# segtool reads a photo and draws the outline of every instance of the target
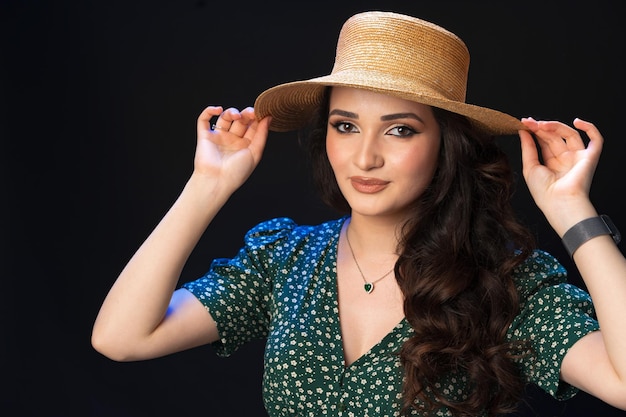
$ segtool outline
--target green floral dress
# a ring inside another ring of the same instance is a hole
[[[208,274],[196,280],[183,285],[205,305],[217,324],[222,339],[214,344],[218,355],[228,356],[245,343],[254,339],[265,338],[263,393],[265,407],[270,417],[289,416],[399,416],[403,372],[396,353],[413,331],[404,319],[372,349],[349,366],[344,365],[337,300],[336,273],[337,248],[340,231],[346,216],[315,226],[300,226],[288,218],[278,218],[259,224],[246,234],[244,246],[233,259],[214,259]],[[531,339],[536,354],[519,365],[528,380],[559,399],[568,399],[576,393],[576,389],[559,380],[559,368],[565,353],[581,337],[599,328],[588,293],[566,282],[566,271],[553,257],[543,251],[537,251],[515,272],[522,303],[521,312],[510,328],[508,337],[512,339]],[[453,399],[462,399],[468,382],[462,377],[443,378],[439,388]],[[451,414],[443,407],[436,415],[447,416]]]

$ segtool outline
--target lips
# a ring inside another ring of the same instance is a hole
[[[367,193],[369,194],[376,193],[384,189],[390,183],[387,181],[375,178],[361,177],[355,176],[350,178],[351,183],[354,189],[362,193]]]

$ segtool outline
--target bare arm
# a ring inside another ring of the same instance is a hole
[[[240,111],[211,106],[204,110],[198,119],[198,139],[194,164],[194,171],[177,200],[154,230],[133,256],[115,282],[105,299],[94,324],[92,335],[92,344],[96,350],[112,359],[121,361],[149,359],[215,341],[219,338],[215,323],[199,301],[185,289],[175,290],[184,264],[209,224],[234,191],[246,180],[260,161],[268,132],[268,119],[256,122],[252,107]],[[221,115],[216,123],[221,129],[210,130],[210,118]]]
[[[601,330],[585,336],[574,345],[565,356],[561,369],[562,379],[616,407],[626,410],[626,328],[623,323],[626,318],[626,260],[609,235],[602,235],[594,238],[581,245],[574,253],[574,260],[592,298]],[[603,138],[593,124],[577,119],[573,125],[586,133],[590,140],[586,147],[577,129],[557,122],[538,122],[532,119],[522,119],[524,123],[536,137],[545,163],[540,164],[534,140],[529,132],[520,131],[524,176],[535,201],[559,236],[580,221],[598,215],[588,197],[593,176],[601,153]]]

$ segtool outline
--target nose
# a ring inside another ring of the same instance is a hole
[[[364,136],[359,143],[357,150],[355,153],[355,165],[362,170],[366,171],[375,168],[381,167],[384,163],[384,159],[380,147],[380,143],[374,135]]]

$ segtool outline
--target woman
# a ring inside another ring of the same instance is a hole
[[[626,409],[626,339],[620,319],[626,316],[626,262],[615,244],[619,235],[610,221],[600,218],[588,198],[590,183],[601,152],[603,138],[593,124],[577,119],[573,128],[561,123],[514,118],[501,112],[465,103],[469,53],[460,38],[438,26],[412,17],[386,12],[366,12],[350,17],[340,32],[334,69],[328,76],[280,85],[261,93],[253,107],[242,110],[211,105],[200,114],[194,172],[174,205],[127,265],[110,291],[94,325],[92,343],[97,350],[116,361],[146,360],[212,342],[220,355],[228,355],[248,340],[267,337],[263,393],[269,415],[495,415],[513,410],[526,382],[533,382],[557,398],[569,398],[580,388],[619,408]],[[325,201],[346,215],[316,226],[301,226],[284,217],[261,223],[246,234],[244,246],[235,258],[214,260],[207,275],[176,289],[181,270],[201,235],[231,194],[242,185],[260,161],[269,130],[284,131],[307,128],[315,178]],[[574,258],[591,296],[567,283],[565,270],[552,256],[535,248],[532,236],[515,218],[510,202],[513,184],[511,169],[493,137],[518,132],[521,139],[524,177],[535,200]],[[578,130],[582,130],[591,140],[586,148]],[[533,135],[537,140],[544,163],[540,162]]]

